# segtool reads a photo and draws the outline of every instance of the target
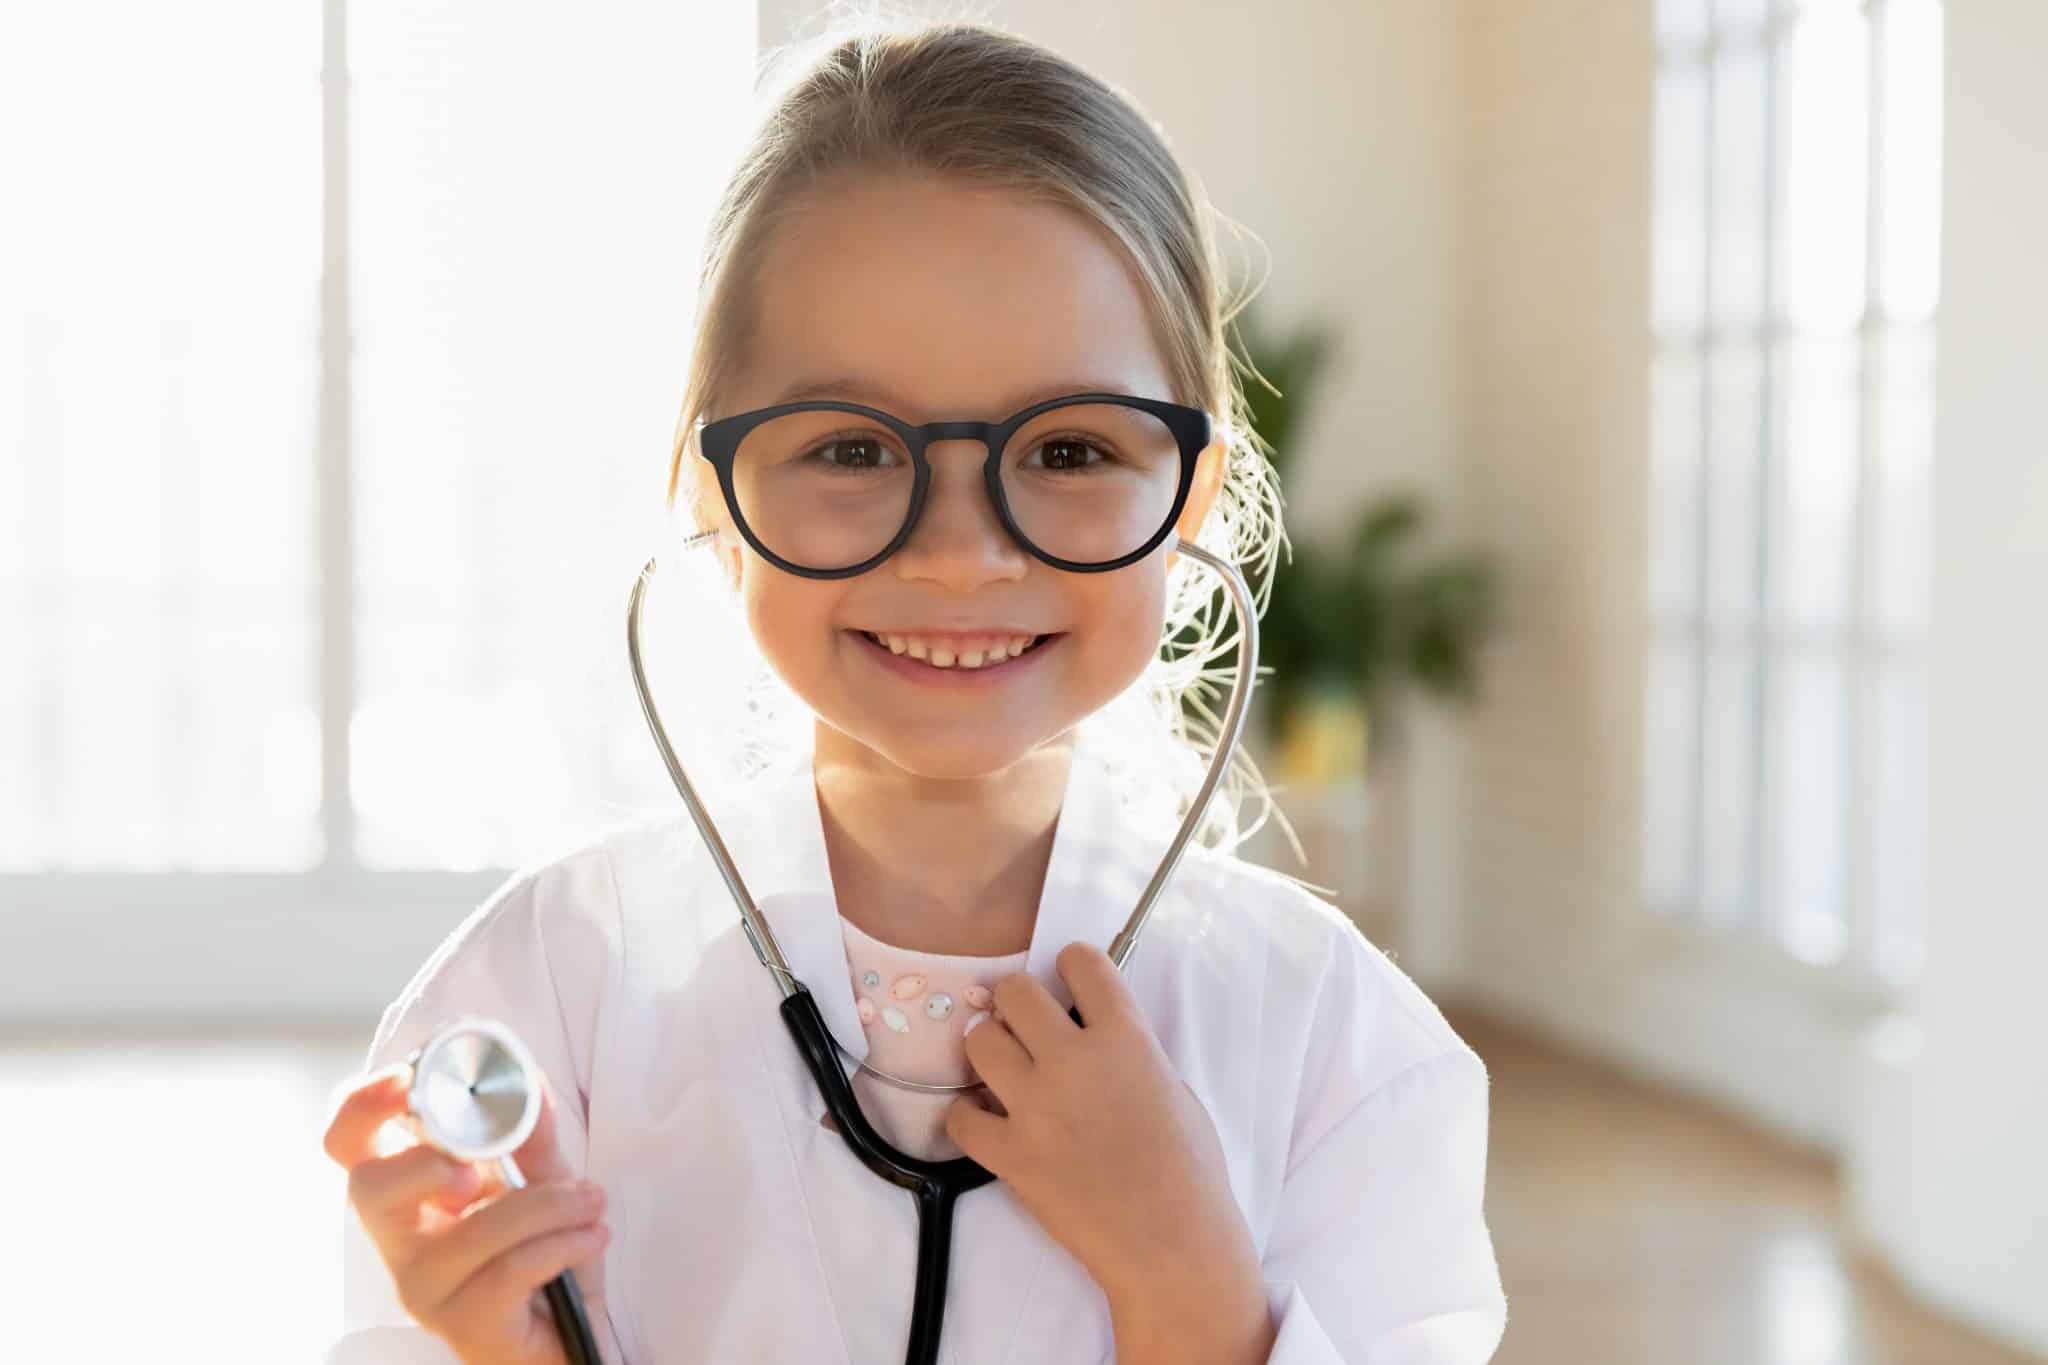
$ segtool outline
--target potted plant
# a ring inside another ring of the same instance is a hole
[[[1427,552],[1420,547],[1428,518],[1424,502],[1412,492],[1396,491],[1364,501],[1344,532],[1325,543],[1295,543],[1274,563],[1267,607],[1261,621],[1259,702],[1266,707],[1267,731],[1277,739],[1279,776],[1291,784],[1325,784],[1343,777],[1364,778],[1377,721],[1401,687],[1413,684],[1437,696],[1467,701],[1477,695],[1476,649],[1493,620],[1497,588],[1492,562],[1480,553],[1462,550]],[[1247,385],[1248,418],[1272,455],[1285,497],[1297,453],[1300,417],[1335,347],[1330,330],[1309,325],[1282,340],[1253,325],[1239,329],[1255,371],[1268,382]]]

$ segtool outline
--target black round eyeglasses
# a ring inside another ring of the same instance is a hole
[[[924,507],[933,474],[926,449],[933,440],[980,440],[988,450],[982,473],[989,498],[1007,532],[1033,557],[1071,572],[1108,572],[1141,559],[1165,539],[1187,503],[1199,455],[1212,441],[1212,418],[1204,409],[1124,394],[1081,393],[1039,402],[999,422],[955,421],[914,425],[876,408],[830,399],[778,404],[698,424],[700,454],[714,466],[734,526],[761,556],[788,572],[815,579],[851,577],[878,566],[907,542]]]

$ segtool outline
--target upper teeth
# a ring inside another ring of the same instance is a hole
[[[1038,637],[1027,635],[985,637],[981,639],[934,641],[919,636],[870,632],[873,637],[883,643],[894,653],[925,661],[939,667],[977,668],[1020,655]]]

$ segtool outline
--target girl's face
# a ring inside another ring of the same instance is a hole
[[[959,419],[999,420],[1042,398],[1094,390],[1173,398],[1139,286],[1117,248],[1079,213],[1011,193],[929,176],[858,176],[815,189],[777,231],[757,279],[750,367],[722,411],[739,412],[779,402],[795,387],[832,382],[827,396],[870,405],[913,423]],[[818,580],[787,573],[762,559],[733,531],[713,480],[705,480],[753,635],[773,668],[830,728],[908,773],[941,779],[992,774],[1062,734],[1127,688],[1157,652],[1164,620],[1167,546],[1115,572],[1070,574],[1032,557],[1010,538],[989,502],[980,474],[987,449],[978,441],[934,441],[928,448],[934,479],[912,537],[882,566],[848,579]],[[1205,450],[1178,532],[1191,540],[1221,482],[1221,443]],[[957,667],[959,655],[1011,635],[1050,637],[1021,656],[980,670]],[[948,670],[870,642],[867,631],[953,645],[957,665]]]

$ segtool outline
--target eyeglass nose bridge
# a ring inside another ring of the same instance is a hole
[[[976,441],[984,445],[986,455],[980,480],[985,511],[1004,537],[1027,555],[1033,553],[1033,547],[1012,521],[997,481],[995,462],[1015,423],[964,420],[902,425],[919,437],[918,453],[929,470],[929,445],[942,441]],[[905,546],[925,524],[931,489],[929,476],[919,476],[905,523],[894,542],[896,550]]]
[[[962,420],[936,422],[912,427],[927,445],[933,442],[955,440],[972,440],[982,442],[993,451],[999,436],[1006,436],[1009,424]]]
[[[936,442],[960,440],[980,442],[985,448],[985,457],[982,480],[987,509],[1006,537],[1027,553],[1033,552],[1030,543],[1012,523],[1001,490],[997,485],[996,460],[1016,425],[1015,421],[993,422],[974,420],[956,420],[923,424],[901,423],[919,438],[918,454],[929,470],[929,446]],[[920,476],[905,525],[897,538],[898,546],[907,542],[924,522],[930,490],[929,476]]]

